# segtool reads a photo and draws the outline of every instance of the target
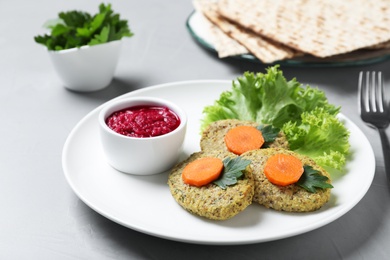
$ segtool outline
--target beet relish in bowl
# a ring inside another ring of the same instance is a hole
[[[171,168],[177,161],[181,153],[186,131],[187,119],[185,112],[180,108],[169,101],[157,98],[147,97],[133,97],[124,99],[115,99],[107,103],[100,112],[98,119],[99,123],[101,144],[108,163],[114,168],[123,172],[138,175],[149,175],[163,172]]]
[[[107,125],[113,130],[118,133],[126,136],[143,138],[163,135],[173,131],[180,125],[180,119],[178,115],[166,106],[140,105],[142,106],[135,106],[123,109],[124,110],[117,111],[110,115],[106,120]]]

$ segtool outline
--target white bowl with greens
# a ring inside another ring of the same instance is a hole
[[[41,35],[34,37],[35,41],[40,44],[46,46],[52,63],[60,79],[66,88],[76,91],[81,91],[86,92],[100,90],[108,86],[112,80],[119,60],[122,42],[122,37],[130,37],[134,34],[129,29],[127,20],[121,20],[119,14],[115,14],[109,5],[100,4],[98,13],[92,16],[88,13],[80,11],[71,11],[59,13],[57,19],[46,22],[45,27],[51,30],[50,34]]]

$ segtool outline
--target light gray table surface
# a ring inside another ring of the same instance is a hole
[[[360,119],[357,108],[357,84],[358,72],[362,70],[380,70],[390,76],[390,62],[382,62],[368,65],[330,68],[306,67],[282,67],[286,78],[296,77],[299,81],[324,89],[331,103],[342,106],[342,113],[351,119],[367,136],[374,150],[376,161],[375,178],[365,197],[351,210],[336,221],[310,232],[276,241],[245,245],[217,246],[192,244],[167,240],[138,232],[120,225],[98,214],[79,199],[68,184],[64,176],[61,160],[63,145],[73,127],[88,113],[106,101],[134,90],[158,84],[185,80],[212,79],[232,80],[246,71],[265,72],[266,65],[232,59],[218,59],[215,54],[198,45],[188,32],[185,25],[187,18],[193,10],[190,0],[176,0],[112,1],[113,9],[129,20],[129,25],[136,35],[124,42],[120,59],[112,84],[104,90],[91,93],[78,93],[67,90],[58,79],[44,48],[33,41],[34,36],[43,32],[42,25],[47,19],[55,17],[58,12],[77,9],[95,13],[100,1],[93,0],[83,1],[16,0],[12,1],[0,1],[0,109],[0,259],[390,259],[390,199],[378,133],[365,125]]]

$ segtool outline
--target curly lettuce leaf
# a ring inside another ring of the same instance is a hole
[[[302,154],[309,156],[322,166],[328,168],[333,168],[342,171],[346,161],[346,157],[349,153],[350,146],[349,141],[349,132],[341,121],[335,116],[331,114],[323,108],[317,108],[309,112],[302,113],[300,123],[291,121],[285,124],[282,129],[288,140],[290,149]]]
[[[204,117],[202,121],[202,131],[210,123],[218,120],[235,118],[235,119],[255,121],[261,124],[270,124],[276,127],[282,128],[283,124],[289,121],[299,121],[301,113],[311,110],[316,107],[323,107],[332,114],[337,114],[339,109],[328,103],[325,93],[309,86],[304,87],[294,79],[287,81],[284,76],[278,65],[267,68],[267,74],[259,73],[255,74],[250,72],[245,72],[243,76],[236,79],[232,84],[232,90],[223,92],[213,105],[204,108]]]

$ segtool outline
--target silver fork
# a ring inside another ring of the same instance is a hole
[[[385,130],[389,125],[390,119],[390,111],[389,104],[385,100],[383,84],[382,73],[373,71],[374,72],[360,72],[359,77],[359,85],[358,98],[360,113],[362,120],[372,127],[377,129],[380,135],[384,159],[386,173],[388,182],[390,183],[390,144],[387,136]]]

